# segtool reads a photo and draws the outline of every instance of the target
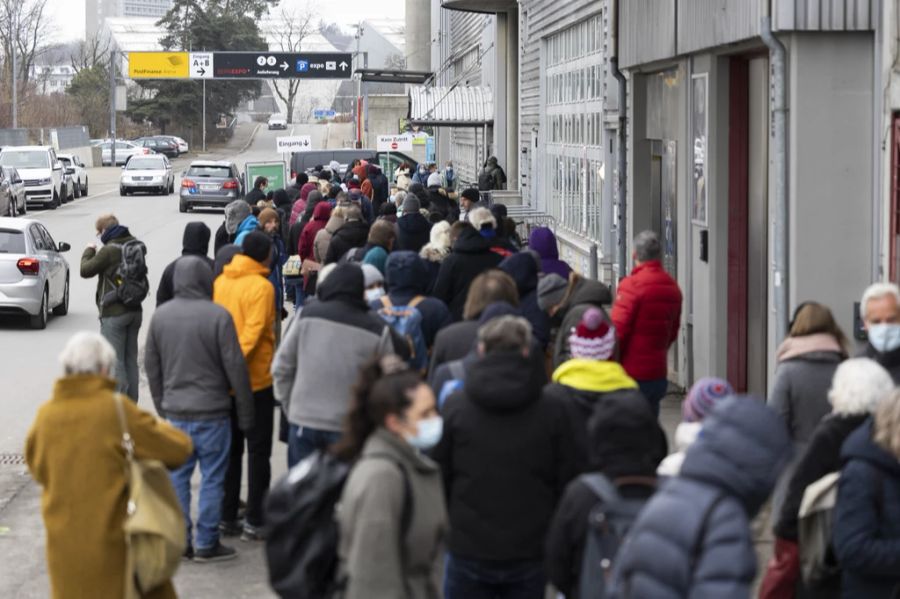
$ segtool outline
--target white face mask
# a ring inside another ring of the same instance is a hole
[[[870,326],[868,330],[868,336],[870,344],[880,353],[888,353],[900,348],[900,324],[883,323]]]
[[[430,417],[419,421],[417,426],[418,430],[418,434],[414,436],[410,435],[404,435],[407,442],[420,450],[428,450],[436,446],[442,437],[443,429],[443,419],[439,416]]]
[[[368,303],[371,303],[380,300],[385,294],[384,288],[379,287],[377,288],[369,289],[365,290],[365,298]]]

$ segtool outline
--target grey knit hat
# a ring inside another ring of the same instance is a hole
[[[250,205],[242,199],[238,199],[228,204],[225,208],[225,227],[228,234],[232,235],[236,233],[239,226],[252,212]]]
[[[402,214],[414,214],[418,212],[421,208],[421,204],[419,200],[416,196],[412,194],[408,194],[404,200],[402,206]]]
[[[557,274],[551,273],[540,278],[538,285],[538,306],[545,312],[554,306],[558,305],[564,297],[569,283],[563,278]]]

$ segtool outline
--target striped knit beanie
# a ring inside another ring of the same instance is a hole
[[[569,338],[570,352],[573,358],[579,358],[603,361],[608,360],[612,357],[616,343],[615,330],[601,309],[591,307],[584,313],[578,325],[573,328]]]
[[[734,394],[734,390],[727,381],[713,377],[708,377],[699,380],[692,386],[682,405],[683,418],[684,422],[700,422],[709,414],[718,402]]]

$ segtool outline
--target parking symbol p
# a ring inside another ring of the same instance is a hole
[[[305,60],[297,60],[296,67],[296,72],[309,72],[309,62]]]

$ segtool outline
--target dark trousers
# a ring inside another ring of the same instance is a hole
[[[545,598],[546,580],[541,561],[523,560],[498,562],[482,560],[467,559],[448,553],[446,563],[444,587],[444,599],[541,599]]]
[[[658,417],[660,412],[660,403],[665,396],[668,388],[668,382],[666,378],[654,380],[637,381],[640,391],[648,401],[656,417]]]
[[[289,428],[288,449],[288,468],[292,467],[314,453],[316,450],[324,451],[339,440],[341,436],[340,432],[322,430],[290,424]]]
[[[248,486],[246,515],[245,519],[247,524],[256,527],[263,526],[263,502],[270,485],[271,475],[271,460],[275,402],[272,387],[254,392],[254,428],[243,433],[238,427],[235,409],[233,404],[231,421],[232,433],[232,440],[222,508],[222,521],[237,521],[242,475],[242,462],[245,439],[248,456]]]

